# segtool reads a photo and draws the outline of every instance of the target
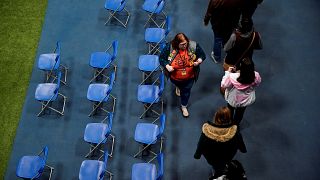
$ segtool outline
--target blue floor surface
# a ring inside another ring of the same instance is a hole
[[[132,156],[139,148],[133,138],[135,126],[138,122],[145,122],[137,118],[144,108],[136,99],[137,86],[141,80],[141,74],[137,67],[138,56],[147,52],[147,47],[144,41],[144,24],[148,15],[141,9],[143,0],[128,1],[127,8],[132,13],[127,29],[113,25],[103,26],[108,14],[103,7],[104,1],[81,0],[77,1],[49,0],[46,16],[30,82],[5,179],[9,180],[16,179],[15,170],[19,159],[24,155],[38,153],[45,144],[50,148],[47,163],[55,168],[52,179],[61,180],[77,180],[80,166],[90,146],[82,139],[86,123],[101,121],[101,117],[91,118],[87,116],[91,109],[91,104],[86,98],[86,93],[93,71],[88,65],[90,54],[95,51],[103,51],[115,39],[119,40],[119,55],[116,61],[118,68],[116,83],[112,92],[117,98],[116,112],[113,123],[113,132],[116,137],[114,157],[108,162],[108,168],[114,175],[115,180],[131,179],[131,165],[143,161]],[[317,169],[320,165],[320,141],[317,134],[320,126],[318,103],[320,99],[317,94],[320,82],[316,74],[320,66],[320,61],[316,60],[320,55],[319,47],[320,35],[319,2],[314,0],[306,1],[293,0],[289,1],[267,0],[257,9],[254,19],[256,30],[261,33],[264,46],[263,51],[256,51],[254,58],[256,69],[262,75],[262,84],[257,90],[257,102],[247,109],[243,122],[242,131],[248,150],[246,154],[238,153],[236,159],[241,161],[247,173],[248,179],[258,180],[285,179],[319,179]],[[202,20],[207,7],[207,1],[184,0],[169,0],[165,8],[166,12],[173,17],[173,27],[168,39],[171,40],[176,33],[183,32],[191,39],[200,43],[207,55],[207,59],[202,65],[199,80],[193,87],[190,102],[190,118],[184,120],[178,107],[178,99],[173,95],[174,87],[167,81],[164,97],[167,119],[164,145],[165,164],[164,179],[173,180],[201,180],[209,177],[210,167],[202,156],[201,160],[193,159],[202,124],[211,119],[216,109],[226,104],[218,90],[223,73],[220,65],[214,64],[210,59],[213,38],[211,27],[204,27]],[[36,68],[36,61],[40,54],[50,52],[58,39],[62,43],[62,63],[70,68],[67,86],[62,86],[61,92],[68,97],[64,116],[60,117],[54,114],[37,117],[41,105],[33,98],[37,84],[44,81],[44,73]]]

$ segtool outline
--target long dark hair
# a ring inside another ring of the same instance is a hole
[[[172,48],[178,50],[179,48],[179,43],[180,43],[185,39],[188,43],[187,49],[189,46],[189,38],[183,33],[178,33],[171,42]]]
[[[242,84],[249,84],[253,83],[255,79],[254,64],[252,60],[248,57],[241,60],[239,65],[240,75],[236,80]]]

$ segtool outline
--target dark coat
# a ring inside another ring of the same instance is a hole
[[[168,59],[170,52],[171,48],[171,44],[169,43],[167,43],[165,47],[162,50],[160,54],[159,60],[161,65],[164,68],[166,76],[169,77],[169,73],[166,69],[165,67],[168,63],[170,65],[173,60],[173,58],[170,62]],[[200,58],[204,61],[206,58],[206,56],[203,50],[198,43],[196,43],[195,54],[198,60],[198,58]],[[197,80],[200,72],[200,66],[196,66],[195,68],[194,66],[195,75],[194,79]],[[189,48],[188,49],[189,51]]]
[[[209,164],[215,167],[215,166],[224,165],[231,161],[239,148],[243,152],[247,152],[241,135],[237,130],[237,125],[228,125],[222,126],[216,125],[209,121],[202,126],[202,131],[194,157],[196,159],[200,159],[201,155],[203,155]]]
[[[235,27],[236,28],[237,27],[240,17],[242,8],[244,3],[244,0],[210,0],[204,19],[204,23],[206,24],[210,21],[215,36],[222,38],[223,38],[223,43],[225,43],[229,38]]]

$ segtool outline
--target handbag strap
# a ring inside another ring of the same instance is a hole
[[[251,41],[249,45],[242,55],[240,57],[237,62],[236,62],[234,66],[236,67],[240,61],[241,61],[244,56],[248,51],[252,45],[255,38],[255,31],[253,31],[253,36]]]

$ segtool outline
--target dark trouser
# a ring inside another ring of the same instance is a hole
[[[229,104],[228,103],[228,108],[229,108],[231,112],[231,116],[233,117],[234,122],[238,125],[239,125],[241,121],[243,118],[243,117],[246,107],[233,107]]]
[[[171,78],[170,77],[171,82],[177,87],[180,89],[180,93],[181,103],[182,106],[186,106],[188,105],[188,101],[190,97],[191,91],[191,89],[194,83],[194,79],[193,78],[188,80],[182,81],[177,81]]]
[[[214,171],[214,175],[209,178],[209,180],[212,180],[217,178],[224,174],[225,174],[225,168],[227,163],[222,163],[218,164],[212,165],[212,167]]]

